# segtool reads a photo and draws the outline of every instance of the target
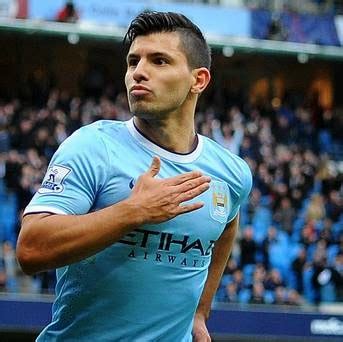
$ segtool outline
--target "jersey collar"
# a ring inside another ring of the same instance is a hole
[[[126,125],[129,131],[133,138],[152,152],[157,155],[163,158],[174,162],[183,163],[190,163],[196,160],[200,155],[202,151],[203,147],[203,137],[198,134],[198,142],[196,147],[191,153],[185,154],[174,153],[165,149],[158,145],[154,143],[146,137],[138,130],[134,124],[133,118],[127,121],[126,120]]]

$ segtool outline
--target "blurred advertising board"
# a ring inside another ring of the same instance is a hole
[[[15,18],[27,18],[27,7],[28,1],[26,0],[0,0],[0,17]]]
[[[248,10],[244,8],[226,7],[193,3],[147,1],[131,0],[127,1],[115,0],[76,0],[72,2],[78,14],[80,23],[85,23],[101,25],[111,25],[119,27],[127,27],[132,19],[138,14],[144,10],[165,11],[171,11],[183,13],[196,23],[204,32],[213,34],[233,36],[250,37],[250,14]],[[66,4],[65,0],[46,1],[36,0],[29,0],[28,15],[29,19],[55,20],[59,12]]]

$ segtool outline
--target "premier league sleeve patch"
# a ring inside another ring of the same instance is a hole
[[[211,184],[210,188],[212,199],[210,209],[210,214],[213,219],[221,223],[225,223],[228,217],[230,208],[229,195],[229,190],[227,184],[223,182],[217,181],[212,180],[210,184]]]
[[[38,193],[42,194],[55,193],[61,193],[64,189],[63,182],[68,175],[71,171],[71,169],[64,166],[54,165],[49,167],[44,178],[41,186],[38,190]]]

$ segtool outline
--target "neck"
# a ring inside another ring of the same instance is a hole
[[[194,124],[194,120],[193,116],[186,119],[178,120],[174,118],[166,118],[153,120],[140,118],[136,116],[134,118],[134,122],[136,126],[145,136],[158,145],[170,151],[177,153],[188,153],[193,151],[197,142]]]

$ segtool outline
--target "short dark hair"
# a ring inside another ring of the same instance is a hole
[[[191,68],[205,67],[210,69],[211,63],[211,51],[202,33],[198,27],[184,15],[172,12],[165,12],[145,11],[138,15],[131,23],[124,38],[124,43],[126,43],[130,46],[137,36],[142,36],[159,32],[177,32],[179,35],[183,50],[187,58],[188,63]]]

